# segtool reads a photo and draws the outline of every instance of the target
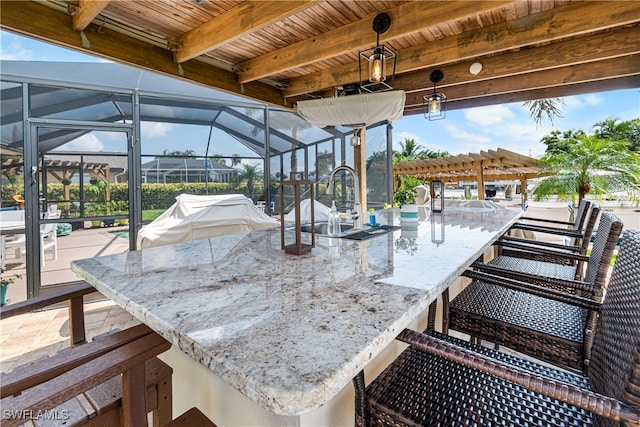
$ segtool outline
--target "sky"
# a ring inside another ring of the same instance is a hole
[[[564,131],[581,129],[592,134],[593,125],[606,119],[616,118],[622,121],[640,118],[640,88],[626,90],[595,93],[563,98],[562,117],[557,117],[552,124],[548,120],[537,125],[522,102],[448,111],[444,120],[428,121],[421,115],[408,116],[393,122],[393,135],[394,149],[400,149],[399,142],[412,137],[422,148],[448,152],[453,155],[479,152],[500,147],[520,154],[538,157],[544,154],[545,145],[539,141],[554,130]],[[0,58],[4,60],[93,62],[105,62],[102,59],[44,43],[0,30]],[[166,138],[168,145],[176,137],[171,134],[172,127],[166,124],[147,124],[148,132],[154,132],[153,138]],[[183,150],[188,147],[175,146],[175,150]],[[198,140],[206,137],[200,136]]]

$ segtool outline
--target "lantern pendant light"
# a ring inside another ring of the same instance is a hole
[[[393,70],[391,76],[392,82],[396,66],[396,54],[386,46],[379,43],[380,35],[388,30],[391,24],[391,17],[385,13],[380,13],[374,19],[372,27],[376,34],[376,46],[359,52],[358,63],[359,61],[360,83],[360,88],[367,92],[372,92],[392,90],[392,86],[387,83],[387,68],[391,62]],[[368,62],[368,82],[364,83],[362,78],[363,72],[363,61]]]
[[[430,121],[432,121],[446,118],[446,97],[444,93],[440,92],[436,92],[436,84],[442,80],[443,76],[443,72],[440,70],[433,70],[430,75],[430,79],[433,84],[433,94],[423,96],[424,113],[426,118]]]

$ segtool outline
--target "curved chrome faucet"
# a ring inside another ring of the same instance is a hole
[[[342,165],[337,167],[329,174],[329,180],[326,194],[333,194],[334,182],[336,173],[342,170],[346,171],[352,174],[355,188],[354,192],[355,196],[354,206],[353,211],[351,214],[351,218],[353,221],[353,229],[360,229],[362,224],[361,219],[361,204],[359,183],[359,179],[356,172],[351,166]]]

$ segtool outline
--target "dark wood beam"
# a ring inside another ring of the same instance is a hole
[[[640,76],[640,53],[616,58],[529,73],[521,75],[463,84],[447,87],[445,94],[451,101],[462,99],[470,99],[517,92],[576,84],[611,79],[628,76]],[[405,107],[412,108],[423,105],[422,93],[409,93],[406,98]]]
[[[634,89],[640,87],[640,75],[629,76],[601,81],[594,81],[562,86],[528,90],[513,93],[497,95],[492,95],[470,99],[455,100],[447,102],[447,111],[486,106],[523,102],[541,99],[579,95],[587,93],[591,93],[630,89]],[[413,106],[415,107],[405,109],[404,115],[407,116],[411,115],[424,114],[424,110],[422,106]]]
[[[449,87],[461,84],[479,82],[492,79],[527,74],[527,73],[611,59],[618,57],[640,53],[640,26],[635,25],[630,27],[588,35],[581,37],[522,50],[509,52],[499,55],[438,67],[444,73],[444,79],[437,85],[438,90],[445,91]],[[420,95],[433,92],[433,85],[428,78],[430,70],[414,72],[396,76],[393,82],[394,89],[410,92],[425,92]],[[469,72],[469,67],[472,62],[481,62],[483,66],[482,70],[476,77]]]
[[[321,61],[347,53],[353,53],[357,55],[358,51],[375,46],[376,35],[372,28],[372,24],[375,14],[360,20],[288,46],[236,65],[243,70],[239,72],[239,81],[243,83],[252,81],[290,69],[299,67]],[[513,2],[512,1],[436,2],[429,3],[427,8],[422,1],[408,3],[386,11],[391,18],[391,26],[388,31],[380,35],[380,43],[408,34],[423,30],[426,24],[434,25],[474,14],[483,11],[496,9]]]
[[[563,38],[578,36],[619,26],[629,25],[640,21],[640,9],[636,2],[578,2],[562,7],[486,27],[403,49],[397,52],[398,59],[396,72],[399,74],[446,64],[539,44],[557,41]],[[292,79],[288,83],[284,93],[286,97],[319,91],[325,89],[359,81],[358,62],[351,63]]]
[[[174,55],[175,62],[182,63],[223,45],[230,43],[243,36],[263,28],[308,8],[314,5],[318,1],[306,1],[245,2],[205,23],[181,35],[177,40],[179,46]]]
[[[288,108],[279,90],[259,82],[240,84],[235,74],[199,61],[193,61],[183,64],[181,68],[173,62],[173,55],[170,51],[105,27],[99,29],[92,24],[83,32],[90,45],[84,45],[80,33],[72,29],[71,17],[67,14],[31,1],[3,1],[0,10],[0,28],[85,53],[101,57],[207,86],[276,106]]]

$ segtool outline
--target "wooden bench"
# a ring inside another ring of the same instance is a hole
[[[172,422],[172,369],[155,356],[171,348],[170,343],[143,324],[121,331],[112,331],[86,343],[83,310],[83,296],[96,291],[87,283],[0,309],[0,319],[25,313],[67,300],[69,305],[71,347],[62,350],[52,357],[47,357],[19,366],[11,372],[2,375],[0,392],[3,426],[18,426],[30,421],[36,426],[55,425],[74,426],[78,425],[95,426],[146,426],[149,412],[154,427],[169,425],[191,425],[214,426],[206,417],[195,408],[182,415]]]

